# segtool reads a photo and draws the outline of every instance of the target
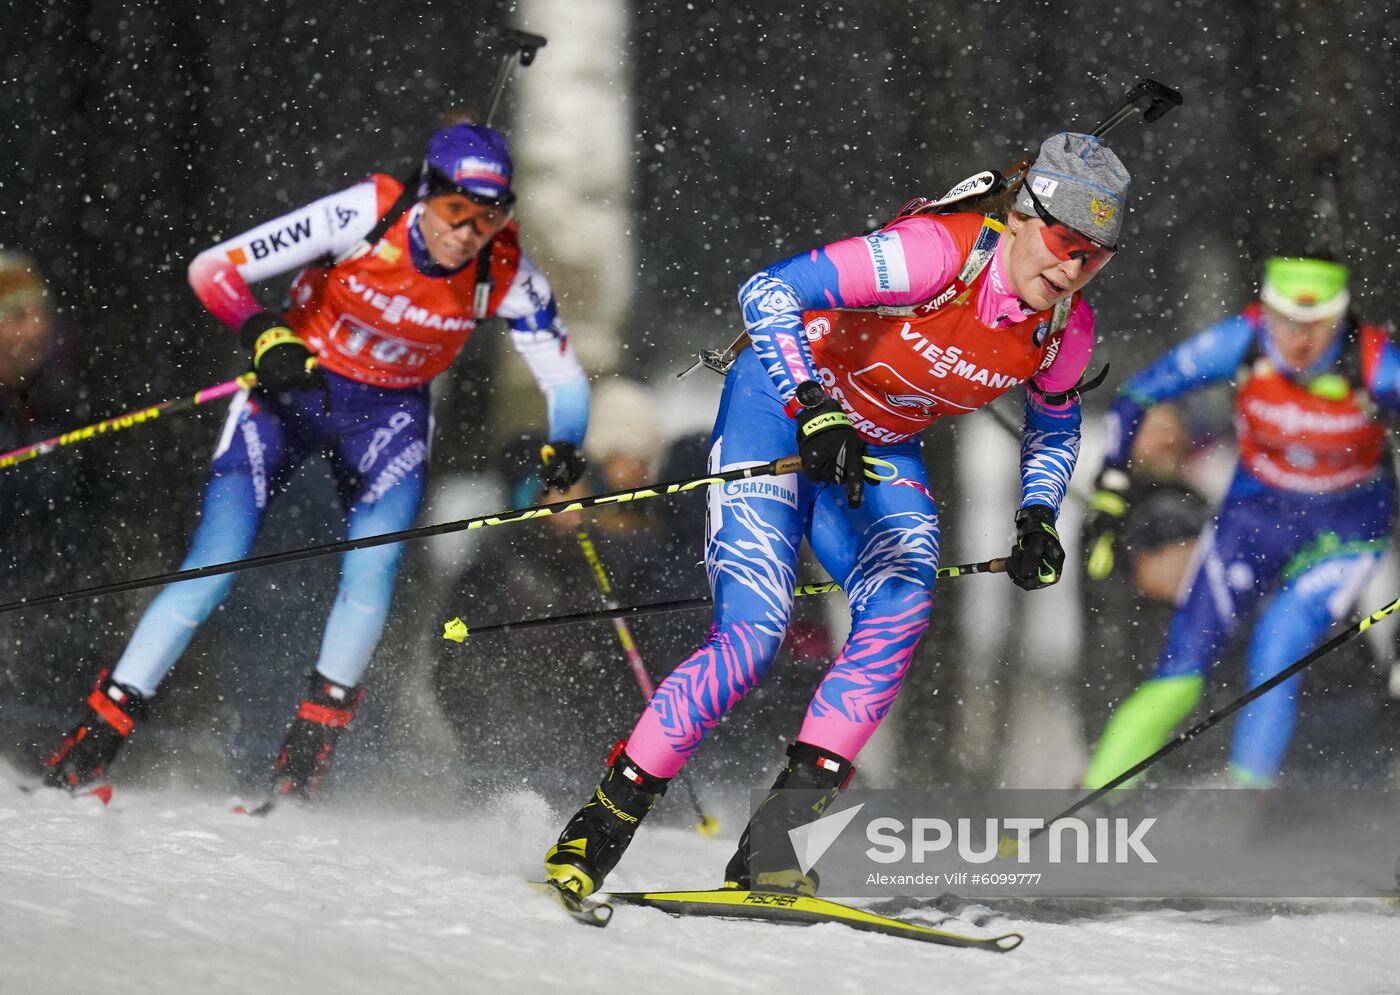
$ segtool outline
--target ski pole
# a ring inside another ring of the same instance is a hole
[[[612,622],[620,644],[632,670],[644,699],[650,701],[655,689],[629,626],[622,617],[613,617]],[[579,528],[575,534],[599,590],[609,608],[617,608],[611,582],[587,530]],[[703,836],[714,836],[719,830],[719,821],[707,813],[701,803],[696,790],[688,779],[683,779],[683,772],[676,777],[685,791],[698,819],[696,830]]]
[[[712,604],[713,599],[707,595],[693,598],[544,617],[470,628],[457,616],[444,624],[443,639],[461,643],[471,636],[639,616],[705,607]],[[941,567],[936,576],[942,580],[985,573],[1004,573],[1006,568],[1006,558],[1002,557],[981,562]],[[798,597],[822,595],[842,590],[836,581],[797,586],[793,594]]]
[[[778,476],[801,471],[801,458],[794,455],[756,466],[725,471],[701,477],[649,485],[639,488],[516,509],[449,522],[407,529],[350,540],[343,540],[220,563],[166,572],[150,576],[13,601],[0,605],[0,614],[141,589],[176,582],[261,568],[393,543],[538,519],[609,505],[690,492],[710,485],[765,476]]]
[[[59,448],[133,427],[166,415],[180,413],[229,395],[241,389],[251,388],[256,382],[256,375],[250,372],[226,382],[203,389],[190,396],[162,402],[135,410],[22,447],[0,454],[0,469],[11,467],[51,452]]]
[[[1048,831],[1053,824],[1076,813],[1147,769],[1160,760],[1271,690],[1299,673],[1312,664],[1400,609],[1400,597],[1364,617],[1272,677],[1249,690],[1218,710],[1213,712],[1150,755],[1082,798],[1030,833],[1027,838],[1032,839]],[[1012,854],[1016,853],[1016,839],[1003,837],[999,854],[1009,846]]]

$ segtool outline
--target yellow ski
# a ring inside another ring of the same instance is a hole
[[[715,916],[801,924],[838,923],[857,930],[943,945],[981,949],[1002,953],[1015,949],[1024,939],[1018,932],[988,937],[969,936],[892,918],[816,897],[780,892],[760,892],[735,889],[714,889],[697,891],[608,893],[608,898],[619,903],[653,907],[677,916]]]

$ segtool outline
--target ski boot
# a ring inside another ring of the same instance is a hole
[[[621,858],[640,823],[666,789],[669,779],[656,778],[641,770],[625,753],[625,741],[619,741],[608,758],[608,768],[593,797],[568,823],[544,858],[546,878],[562,890],[570,892],[581,899],[593,894]]]
[[[137,723],[145,717],[145,701],[137,692],[108,679],[109,670],[100,673],[87,702],[89,712],[65,737],[62,743],[45,761],[44,781],[47,785],[74,792],[104,777],[106,770]]]
[[[307,696],[300,704],[282,745],[275,766],[273,780],[273,795],[281,797],[294,795],[306,800],[313,799],[330,770],[336,743],[341,732],[350,724],[364,696],[364,687],[344,687],[313,671]]]
[[[780,858],[754,848],[751,838],[755,825],[763,825],[763,840],[775,839],[777,830],[787,831],[818,818],[849,783],[855,772],[852,762],[825,750],[797,740],[787,750],[789,760],[742,834],[736,851],[726,867],[724,888],[766,891],[791,891],[814,896],[820,879],[814,870],[802,871],[790,846]],[[822,791],[821,797],[814,802],[807,796],[797,800],[789,791]],[[751,861],[761,854],[765,868],[755,879],[751,874]]]

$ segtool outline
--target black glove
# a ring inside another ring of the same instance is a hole
[[[549,442],[540,448],[540,458],[542,469],[542,479],[546,490],[566,491],[582,477],[586,468],[586,460],[573,443],[565,441]]]
[[[848,504],[852,508],[858,508],[862,501],[865,481],[864,460],[866,445],[837,401],[827,396],[819,383],[807,380],[797,388],[796,396],[802,407],[796,414],[797,426],[797,445],[804,472],[809,480],[844,485]]]
[[[1021,509],[1016,516],[1017,542],[1008,559],[1006,570],[1015,584],[1025,590],[1036,590],[1056,584],[1061,577],[1065,558],[1065,554],[1054,526],[1054,516],[1049,506],[1034,504]]]
[[[1106,466],[1098,475],[1083,529],[1083,543],[1087,573],[1093,580],[1103,580],[1112,573],[1115,563],[1115,543],[1121,531],[1122,524],[1130,505],[1127,496],[1130,486],[1130,478],[1124,469]]]
[[[290,329],[282,316],[273,312],[263,311],[251,316],[240,329],[240,339],[253,353],[252,367],[258,378],[258,386],[268,393],[279,393],[297,389],[319,389],[329,396],[329,383],[303,339]]]

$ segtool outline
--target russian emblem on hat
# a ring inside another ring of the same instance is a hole
[[[1030,198],[1031,191],[1052,211],[1055,218],[1069,227],[1107,245],[1116,243],[1123,219],[1126,194],[1130,183],[1129,174],[1118,156],[1094,135],[1060,132],[1046,139],[1028,173],[1027,181],[1016,201],[1015,210],[1031,216],[1036,212]]]

